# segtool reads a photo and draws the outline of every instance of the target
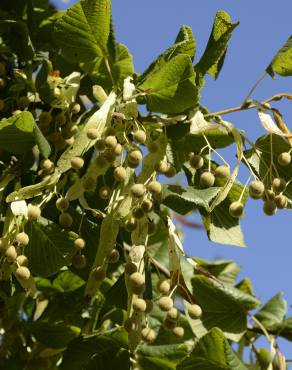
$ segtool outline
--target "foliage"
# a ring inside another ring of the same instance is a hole
[[[178,225],[174,218],[188,224],[187,215],[198,211],[210,241],[243,247],[245,243],[240,223],[247,198],[261,199],[265,213],[271,217],[277,210],[289,213],[292,203],[291,134],[280,112],[267,103],[284,98],[292,99],[290,94],[280,94],[263,102],[248,100],[234,110],[256,109],[267,134],[253,142],[239,129],[221,117],[231,110],[211,113],[199,103],[206,73],[216,79],[221,71],[232,34],[237,25],[224,10],[217,13],[205,51],[199,60],[196,54],[196,43],[191,27],[182,26],[174,43],[141,74],[134,72],[132,56],[125,45],[116,42],[109,0],[82,0],[61,13],[45,0],[2,0],[0,6],[0,189],[0,367],[4,369],[66,369],[173,370],[201,369],[260,370],[285,369],[285,359],[277,345],[278,336],[292,341],[292,318],[287,316],[287,304],[280,292],[264,304],[255,296],[251,282],[246,278],[238,282],[239,267],[232,261],[206,261],[185,254]],[[265,70],[270,75],[291,76],[291,36]],[[237,161],[232,169],[220,152],[220,148],[233,147]],[[244,185],[237,178],[242,163],[251,174]],[[270,344],[269,350],[258,347],[257,340],[264,335]],[[140,105],[146,105],[146,114],[141,113]]]

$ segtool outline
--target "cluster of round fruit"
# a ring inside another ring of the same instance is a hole
[[[210,170],[204,168],[205,164],[204,159],[200,154],[191,153],[189,159],[189,160],[191,167],[197,170],[201,170],[202,172],[200,175],[199,182],[201,187],[204,188],[208,188],[213,186],[215,182],[216,178],[223,179],[227,179],[230,175],[230,167],[227,165],[221,165],[216,167],[214,171],[210,171]]]
[[[291,162],[291,156],[290,151],[288,152],[283,152],[278,155],[277,159],[278,163],[282,166],[288,166]]]

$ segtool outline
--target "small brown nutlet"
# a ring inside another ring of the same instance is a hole
[[[77,269],[82,269],[86,267],[87,262],[86,258],[84,254],[77,254],[73,257],[72,261],[72,265]]]
[[[106,271],[104,267],[105,266],[98,266],[94,268],[91,273],[94,279],[99,282],[104,280],[106,277]]]
[[[117,249],[113,249],[109,255],[108,259],[108,263],[113,264],[117,263],[118,262],[120,258],[120,254],[118,250]]]
[[[56,208],[60,211],[66,211],[69,207],[69,202],[66,198],[62,197],[58,199],[57,198],[56,204]]]
[[[59,222],[60,226],[62,226],[64,228],[68,228],[72,225],[73,221],[72,217],[69,213],[65,212],[64,212],[59,215]]]

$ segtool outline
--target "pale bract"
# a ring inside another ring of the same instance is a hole
[[[15,201],[11,203],[11,210],[15,217],[16,216],[25,216],[27,219],[27,211],[28,209],[27,204],[25,200],[18,200],[20,201]]]

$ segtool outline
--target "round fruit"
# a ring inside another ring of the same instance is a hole
[[[0,253],[5,253],[6,250],[8,246],[8,241],[4,238],[0,238]]]
[[[200,306],[196,304],[193,304],[188,307],[188,312],[189,316],[193,319],[198,319],[200,318],[202,314],[202,310]]]
[[[83,188],[86,192],[90,192],[95,190],[96,184],[96,180],[92,177],[86,177],[83,182]]]
[[[286,188],[287,183],[286,182],[283,178],[274,178],[272,184],[272,189],[273,189],[275,193],[279,193],[283,192]]]
[[[226,165],[220,165],[222,166],[218,166],[215,170],[215,176],[219,178],[225,178],[230,176],[230,167]]]
[[[80,104],[76,103],[72,103],[70,108],[72,113],[74,114],[78,114],[80,112],[81,108]]]
[[[123,147],[119,142],[113,150],[113,154],[116,156],[119,156],[122,152],[123,151]]]
[[[99,266],[95,268],[94,268],[91,273],[92,273],[93,278],[97,281],[99,282],[104,280],[106,276],[106,271],[104,267],[105,266]]]
[[[141,273],[137,272],[133,272],[129,277],[129,285],[132,292],[136,294],[142,294],[145,289],[145,280],[144,276]]]
[[[94,128],[91,128],[87,130],[86,134],[88,138],[88,139],[93,140],[97,139],[99,134],[99,133],[98,129]]]
[[[86,245],[86,241],[82,238],[77,238],[76,240],[75,238],[74,245],[75,249],[79,251],[80,251],[84,249]]]
[[[257,359],[261,366],[261,368],[268,369],[270,364],[273,362],[273,355],[265,348],[260,348],[256,354]]]
[[[135,217],[132,217],[128,219],[125,222],[125,229],[129,232],[130,232],[134,231],[137,227],[137,221]]]
[[[56,208],[60,211],[66,211],[69,207],[69,202],[66,198],[62,197],[58,199],[57,198],[56,204]]]
[[[204,159],[199,155],[192,153],[190,157],[190,165],[195,169],[199,169],[203,167],[204,165]]]
[[[252,182],[249,187],[249,194],[251,198],[255,199],[259,199],[263,196],[265,189],[264,183],[258,180],[256,180]]]
[[[241,217],[243,214],[244,209],[244,205],[239,201],[234,201],[236,202],[232,202],[229,207],[229,213],[232,217],[237,218]]]
[[[74,144],[75,140],[75,139],[72,135],[72,137],[65,140],[66,145],[70,146],[70,147]]]
[[[155,153],[159,151],[160,147],[159,143],[155,141],[153,141],[149,143],[147,147],[148,147],[148,151],[151,153]]]
[[[215,176],[210,172],[203,172],[200,177],[200,184],[202,188],[209,188],[213,186],[215,181]]]
[[[110,187],[106,186],[102,186],[99,190],[99,194],[100,198],[107,200],[108,199],[111,197],[112,191]]]
[[[53,169],[54,167],[54,163],[48,159],[43,159],[45,160],[41,161],[40,165],[42,169],[46,170],[44,171],[49,171]]]
[[[128,160],[130,163],[137,164],[141,161],[143,157],[141,152],[138,150],[135,150],[131,151],[128,155]]]
[[[17,256],[16,260],[18,264],[18,265],[23,266],[27,266],[28,264],[28,258],[24,255],[21,255]]]
[[[168,311],[167,312],[166,319],[171,321],[175,321],[177,320],[179,315],[178,310],[174,307],[172,308]]]
[[[291,160],[291,154],[288,152],[284,152],[280,154],[277,159],[279,164],[282,166],[286,166],[290,164]]]
[[[141,144],[146,142],[146,133],[142,130],[138,130],[134,132],[133,137],[133,138],[136,142]]]
[[[131,193],[134,197],[139,198],[143,197],[143,196],[145,193],[145,188],[143,184],[134,184],[131,188]]]
[[[64,212],[59,215],[59,222],[60,226],[62,226],[64,228],[68,228],[72,225],[73,221],[72,217],[69,213],[65,212]]]
[[[117,167],[116,167],[113,173],[113,175],[116,181],[120,182],[124,182],[126,180],[127,176],[127,172],[125,168],[121,166]]]
[[[169,165],[167,171],[163,174],[167,177],[170,178],[175,176],[176,174],[176,170],[174,166],[173,165]]]
[[[85,255],[81,254],[77,254],[73,257],[72,261],[72,265],[77,269],[82,269],[86,267],[87,260],[86,259]]]
[[[173,300],[170,297],[166,296],[162,297],[161,297],[158,302],[159,308],[163,311],[168,311],[172,308],[174,303],[173,304]]]
[[[26,96],[21,96],[18,101],[18,105],[20,109],[24,109],[28,107],[30,102],[29,98]]]
[[[100,139],[96,141],[95,145],[95,149],[98,151],[104,151],[105,149],[105,143],[103,139]]]
[[[137,272],[137,266],[132,262],[127,262],[125,265],[125,274],[129,275],[133,275],[132,274]]]
[[[277,210],[277,206],[274,200],[269,200],[265,201],[263,206],[263,210],[266,215],[271,216],[275,214]]]
[[[18,243],[22,246],[24,246],[28,245],[29,241],[29,236],[24,232],[20,232],[22,233],[18,233],[15,238]]]
[[[161,161],[157,164],[156,169],[157,171],[164,174],[166,171],[167,173],[167,171],[169,167],[169,163],[168,163],[165,161]]]
[[[282,209],[286,208],[288,204],[288,200],[286,196],[281,194],[275,197],[275,202],[278,209]]]
[[[13,262],[17,257],[17,252],[14,246],[9,246],[6,250],[5,255],[8,262]]]
[[[36,220],[40,217],[41,213],[41,211],[40,207],[35,205],[29,204],[28,207],[27,214],[28,220],[32,221]]]
[[[114,264],[118,262],[120,257],[120,254],[117,249],[113,249],[109,255],[108,259],[108,263]]]
[[[143,328],[141,332],[141,337],[144,342],[148,343],[152,343],[154,342],[156,338],[156,334],[154,330],[150,328]]]
[[[167,330],[170,331],[172,331],[176,326],[177,325],[175,320],[171,320],[166,317],[166,318],[163,323],[163,327]]]
[[[115,148],[117,144],[117,140],[115,136],[109,135],[111,136],[107,136],[104,140],[105,146],[108,148],[113,149]]]
[[[20,266],[16,269],[15,274],[19,279],[27,280],[29,279],[31,275],[30,270],[26,267],[24,266]]]
[[[82,168],[84,164],[84,162],[83,158],[79,157],[73,157],[71,160],[71,166],[74,170],[78,170]]]
[[[170,289],[170,284],[168,280],[164,280],[159,282],[158,283],[158,287],[157,287],[160,293],[164,295],[167,295],[169,293]]]
[[[155,181],[151,181],[147,186],[148,191],[154,194],[160,194],[162,190],[162,186],[160,182],[153,180]]]
[[[180,326],[176,326],[173,330],[174,331],[172,331],[174,335],[178,338],[183,338],[184,334],[184,328]]]
[[[143,209],[141,207],[137,207],[133,209],[132,214],[136,219],[140,219],[144,217],[145,213]]]
[[[146,213],[151,212],[152,208],[153,208],[153,204],[151,200],[149,199],[144,199],[141,205],[141,209]]]
[[[134,310],[134,311],[139,312],[145,312],[146,310],[147,305],[146,304],[145,300],[140,298],[138,298],[134,300],[132,305]]]
[[[269,200],[275,200],[276,194],[272,191],[274,190],[268,189],[267,191],[266,189],[262,197],[262,198],[264,201]]]

